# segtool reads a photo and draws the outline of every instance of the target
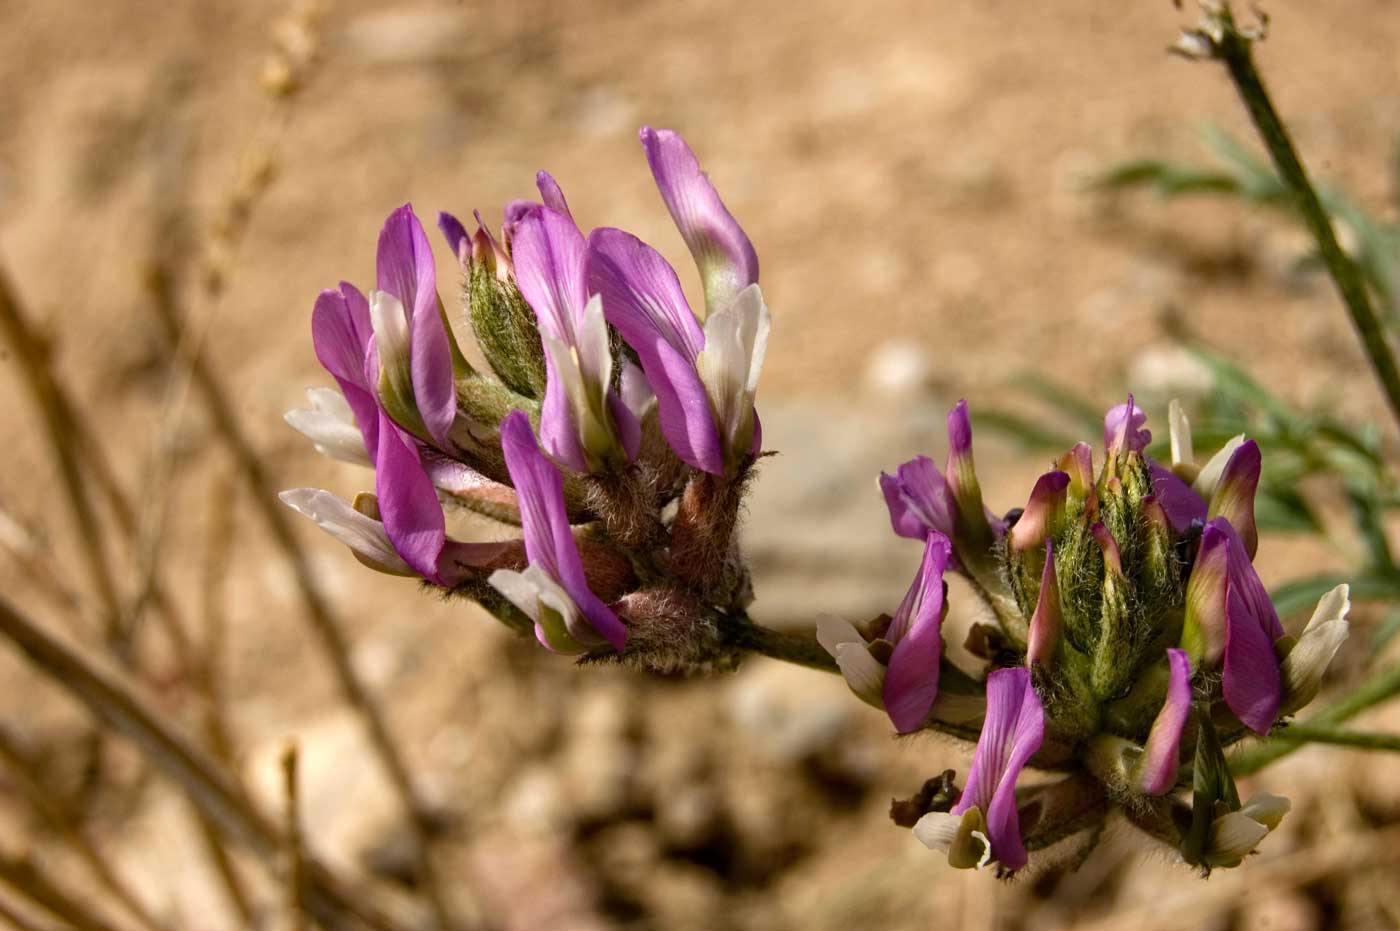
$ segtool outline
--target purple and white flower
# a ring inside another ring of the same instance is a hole
[[[560,472],[538,448],[526,414],[515,410],[501,423],[501,439],[507,467],[520,502],[523,537],[529,564],[523,572],[499,568],[488,578],[491,585],[534,622],[537,639],[549,649],[561,653],[584,653],[610,646],[620,651],[626,645],[627,631],[617,615],[591,591],[567,515]]]
[[[731,474],[760,449],[761,431],[753,405],[771,323],[769,312],[757,284],[757,263],[746,235],[725,209],[682,138],[673,132],[643,129],[642,136],[657,183],[698,263],[706,285],[706,310],[703,328],[685,297],[674,269],[658,252],[628,232],[610,228],[595,229],[588,238],[588,289],[601,295],[605,317],[636,352],[657,400],[661,431],[679,458],[693,467],[717,475]]]

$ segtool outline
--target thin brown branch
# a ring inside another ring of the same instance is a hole
[[[163,926],[119,876],[64,805],[52,792],[28,755],[6,729],[0,726],[0,756],[33,806],[55,831],[59,833],[86,864],[96,880],[120,903],[135,920],[150,931],[164,931]]]
[[[304,894],[306,869],[300,820],[300,801],[298,771],[298,751],[295,743],[289,743],[282,754],[281,762],[286,803],[284,834],[286,845],[287,873],[286,877],[289,923],[290,931],[306,931],[307,927]]]
[[[121,926],[112,924],[89,907],[84,896],[66,889],[36,865],[28,855],[0,850],[0,883],[45,911],[79,931],[119,931]]]
[[[287,510],[276,500],[274,487],[262,459],[249,440],[221,379],[206,357],[199,353],[189,359],[190,373],[216,431],[233,458],[237,472],[246,483],[252,502],[293,574],[309,622],[346,702],[360,715],[372,747],[397,792],[414,833],[419,881],[442,929],[453,925],[432,861],[431,848],[433,830],[427,808],[420,801],[407,766],[377,702],[359,678],[350,660],[349,646],[339,620],[326,597],[293,530]],[[147,279],[152,309],[170,345],[179,345],[182,328],[168,271],[158,266],[150,269]]]
[[[255,808],[225,769],[163,720],[128,685],[94,659],[86,657],[37,626],[0,595],[0,632],[56,683],[84,705],[99,720],[133,741],[153,765],[173,779],[217,826],[223,835],[241,842],[269,864],[276,864],[285,844],[279,829]],[[325,928],[352,928],[358,923],[383,931],[401,931],[397,922],[315,861],[308,857],[307,906]]]
[[[18,369],[44,422],[47,441],[57,465],[75,535],[87,565],[88,575],[102,605],[104,629],[108,645],[128,662],[133,655],[122,620],[121,605],[101,525],[91,501],[78,458],[72,423],[64,415],[64,405],[58,398],[59,390],[50,368],[48,347],[37,335],[22,309],[21,303],[4,269],[0,267],[0,329],[19,363]]]

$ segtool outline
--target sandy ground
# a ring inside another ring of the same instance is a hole
[[[273,107],[258,81],[280,2],[0,3],[0,257],[53,342],[54,360],[139,503],[164,571],[191,617],[200,617],[211,522],[231,486],[229,468],[196,403],[169,403],[170,357],[153,325],[139,270],[151,256],[188,250],[180,293],[277,483],[354,491],[366,476],[319,458],[280,419],[307,386],[327,383],[312,354],[307,323],[315,292],[342,279],[369,283],[378,224],[397,203],[497,218],[544,167],[561,182],[582,225],[625,226],[665,251],[687,278],[688,260],[650,181],[635,135],[643,123],[682,130],[756,244],[775,324],[760,398],[785,457],[756,488],[749,526],[763,617],[804,624],[819,610],[888,610],[918,554],[887,537],[872,475],[917,451],[941,452],[937,415],[960,395],[977,407],[1014,406],[1005,386],[1027,371],[1050,376],[1110,405],[1134,385],[1151,397],[1182,377],[1166,329],[1184,322],[1287,397],[1368,421],[1384,415],[1380,398],[1327,283],[1290,272],[1307,244],[1275,215],[1227,204],[1086,195],[1084,178],[1129,156],[1201,157],[1196,131],[1209,122],[1246,136],[1243,113],[1221,73],[1162,53],[1188,16],[1165,0],[1127,4],[740,2],[335,3],[322,22],[318,66],[290,106]],[[442,865],[457,898],[508,928],[1393,927],[1400,918],[1394,884],[1400,777],[1393,762],[1313,749],[1258,782],[1295,798],[1294,813],[1255,868],[1201,883],[1123,830],[1112,831],[1078,874],[1048,868],[1010,885],[952,871],[884,818],[888,799],[965,756],[933,740],[898,741],[835,680],[759,662],[718,681],[663,681],[575,667],[513,639],[472,609],[420,596],[411,585],[367,572],[307,525],[302,534],[425,786],[450,818]],[[235,501],[229,550],[216,564],[228,626],[228,704],[240,763],[274,803],[276,752],[287,737],[303,745],[311,843],[332,862],[393,872],[398,862],[394,806],[306,631],[293,585],[246,501]],[[1314,170],[1388,216],[1393,143],[1400,133],[1400,16],[1380,0],[1279,4],[1260,60]],[[174,795],[117,745],[90,821],[139,888],[194,928],[236,927]],[[4,350],[0,506],[39,537],[73,590],[88,590],[50,455],[9,356]],[[0,717],[50,760],[56,784],[79,783],[83,715],[6,655],[0,658]],[[216,301],[198,288],[201,244],[252,165],[275,172],[228,262],[227,290]],[[978,459],[997,507],[1018,505],[1040,464],[987,437]],[[14,811],[15,787],[0,781],[9,844],[65,864],[52,836]],[[75,627],[12,562],[0,562],[2,589],[58,629]],[[1266,581],[1346,554],[1266,541]],[[892,349],[926,359],[895,389],[871,375]],[[156,680],[159,702],[188,723],[199,713],[181,684]],[[440,289],[451,295],[456,267],[439,248]]]

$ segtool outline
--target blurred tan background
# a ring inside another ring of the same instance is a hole
[[[331,383],[312,356],[308,319],[315,292],[342,279],[369,286],[379,223],[404,200],[429,224],[439,208],[498,224],[506,200],[532,196],[535,170],[554,173],[582,226],[625,226],[669,254],[690,288],[693,267],[652,185],[635,133],[643,123],[681,130],[756,245],[775,322],[760,395],[769,448],[747,521],[762,620],[801,627],[823,610],[865,617],[897,604],[919,552],[890,535],[873,477],[919,451],[942,456],[941,414],[962,395],[977,409],[1014,406],[1003,390],[1026,371],[1051,376],[1111,406],[1130,386],[1155,399],[1201,384],[1166,332],[1185,323],[1288,398],[1382,423],[1384,407],[1327,282],[1295,273],[1308,241],[1278,216],[1232,204],[1085,193],[1084,179],[1129,157],[1202,158],[1196,132],[1210,121],[1248,138],[1243,112],[1221,72],[1163,54],[1192,12],[1153,2],[605,2],[328,3],[314,31],[317,55],[296,95],[278,103],[266,92],[268,51],[288,42],[284,2],[11,2],[0,5],[0,261],[52,343],[53,361],[137,498],[146,545],[115,556],[130,587],[152,553],[190,616],[226,619],[226,707],[237,763],[269,810],[281,805],[275,759],[287,738],[300,743],[307,843],[330,863],[391,877],[410,872],[397,805],[309,636],[292,581],[246,498],[235,498],[226,550],[215,522],[236,481],[196,397],[182,396],[141,275],[154,259],[174,263],[176,298],[280,488],[312,484],[349,496],[369,475],[321,458],[280,419],[309,386]],[[574,666],[510,635],[477,611],[366,570],[305,521],[297,527],[354,643],[352,658],[385,710],[444,826],[437,859],[454,908],[502,928],[1379,928],[1400,922],[1400,773],[1393,761],[1313,748],[1253,782],[1294,798],[1294,813],[1249,867],[1204,882],[1116,825],[1077,873],[1043,865],[1010,885],[954,871],[885,818],[888,801],[967,755],[930,737],[901,742],[835,678],[755,660],[734,676],[684,682]],[[110,741],[94,778],[87,716],[4,650],[0,652],[0,719],[33,753],[134,887],[178,928],[239,928],[178,796],[121,741]],[[1392,149],[1400,131],[1400,17],[1382,0],[1277,3],[1260,62],[1313,170],[1389,217]],[[40,553],[84,605],[91,591],[48,448],[10,351],[1,349],[0,502],[9,547]],[[0,560],[2,591],[56,631],[97,643],[89,609],[65,610],[21,559]],[[81,884],[82,871],[0,775],[0,838]],[[1018,506],[1043,463],[980,430],[977,461],[993,508]],[[201,709],[152,634],[143,662],[147,693],[176,720],[197,721]],[[1344,560],[1346,552],[1268,540],[1264,580]],[[267,880],[241,853],[237,865],[266,927],[284,920]],[[448,307],[458,284],[455,262],[430,229]],[[245,218],[229,205],[252,176],[268,181]],[[227,283],[218,295],[202,283],[211,262]]]

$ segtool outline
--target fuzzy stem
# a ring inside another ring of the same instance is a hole
[[[1400,752],[1400,735],[1359,731],[1321,726],[1296,725],[1280,729],[1275,736],[1278,740],[1295,743],[1320,743],[1374,750]]]
[[[1253,62],[1250,38],[1240,32],[1227,5],[1222,5],[1217,15],[1222,31],[1214,45],[1215,54],[1223,63],[1282,179],[1295,197],[1297,207],[1318,246],[1319,252],[1348,310],[1355,328],[1395,417],[1400,421],[1400,373],[1359,268],[1338,243],[1330,218],[1312,184],[1283,123]]]
[[[828,672],[837,673],[839,669],[833,657],[808,633],[778,631],[755,624],[743,615],[736,617],[730,617],[722,629],[726,630],[728,642],[736,648],[751,651],[774,659]]]

